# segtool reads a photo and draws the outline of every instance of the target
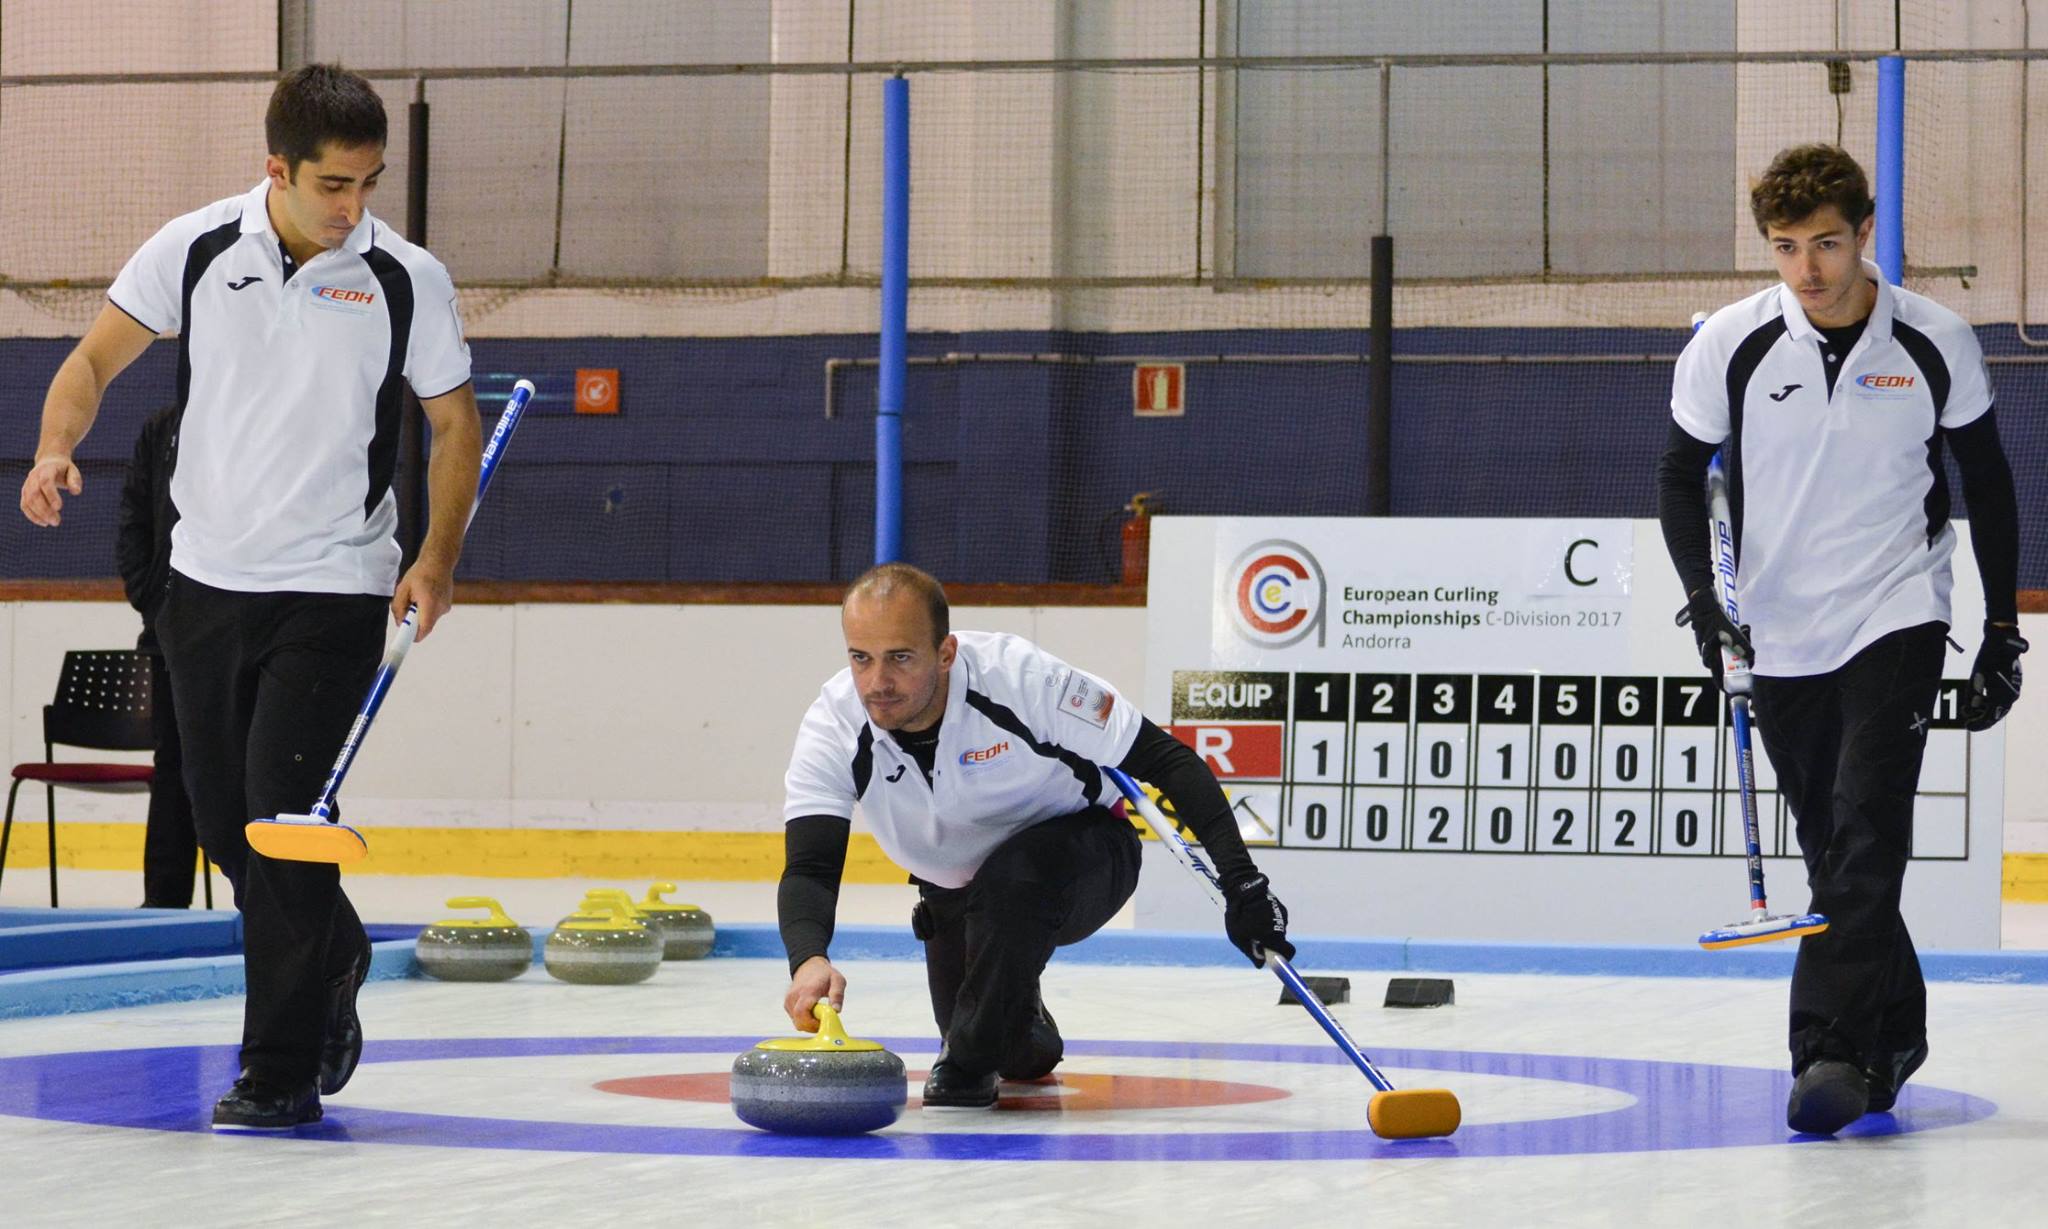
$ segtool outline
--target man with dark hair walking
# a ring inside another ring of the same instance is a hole
[[[873,568],[850,587],[841,608],[848,666],[827,683],[803,720],[786,777],[786,863],[778,894],[779,920],[793,975],[782,1006],[798,1027],[814,1031],[816,1002],[842,1003],[847,982],[827,956],[853,812],[858,806],[885,853],[915,876],[921,890],[912,928],[925,945],[929,994],[944,1045],[922,1093],[927,1108],[987,1108],[997,1103],[999,1078],[1033,1079],[1048,1075],[1063,1056],[1063,1041],[1040,996],[1039,978],[1056,947],[1080,942],[1108,922],[1135,891],[1141,857],[1134,828],[1107,808],[1116,795],[1099,768],[1109,764],[1156,786],[1208,850],[1227,897],[1226,934],[1257,965],[1269,950],[1291,958],[1287,913],[1248,854],[1222,790],[1196,753],[1147,720],[1105,682],[1012,635],[953,631],[940,582],[914,567],[893,563]]]
[[[157,636],[156,617],[169,580],[170,533],[177,516],[168,491],[175,465],[180,408],[175,403],[155,411],[144,423],[124,478],[116,541],[116,560],[127,600],[143,619],[136,649],[150,657],[154,754],[143,854],[144,887],[143,908],[188,908],[192,902],[193,871],[198,845],[192,810],[183,778],[182,746],[175,720],[175,696]]]
[[[382,655],[383,620],[416,603],[421,640],[452,604],[454,571],[480,468],[481,434],[453,287],[443,265],[366,210],[383,169],[388,119],[367,80],[332,65],[308,65],[280,80],[265,112],[266,178],[252,189],[170,221],[133,256],[108,291],[109,302],[52,381],[21,509],[34,524],[58,525],[64,496],[83,491],[73,453],[90,428],[107,385],[160,333],[178,333],[179,460],[169,489],[178,517],[157,628],[176,695],[188,784],[201,841],[231,882],[244,917],[247,983],[241,1076],[213,1110],[218,1130],[282,1130],[321,1118],[320,1094],[337,1092],[353,1074],[363,1043],[354,1000],[369,967],[369,941],[332,865],[270,860],[248,849],[244,824],[311,804]],[[417,559],[402,576],[392,484],[406,388],[419,395],[435,441],[428,472],[431,518]]]
[[[1752,211],[1784,283],[1715,312],[1685,349],[1676,369],[1669,440],[1659,467],[1659,515],[1703,662],[1718,673],[1724,647],[1751,659],[1760,736],[1794,816],[1816,911],[1831,919],[1828,931],[1802,939],[1792,977],[1789,1038],[1795,1082],[1786,1111],[1791,1128],[1832,1134],[1867,1112],[1885,1111],[1927,1055],[1925,983],[1900,908],[1925,734],[1942,673],[1955,543],[1942,451],[1952,449],[1961,472],[1987,607],[1965,711],[1969,730],[1989,730],[2017,700],[2021,679],[2016,593],[2018,529],[2015,489],[1992,414],[1992,391],[1977,339],[1965,320],[1923,296],[1890,285],[1861,255],[1873,232],[1873,205],[1863,171],[1841,148],[1814,144],[1783,150],[1752,188]],[[1715,595],[1702,481],[1717,449],[1729,474],[1741,628],[1731,621]]]

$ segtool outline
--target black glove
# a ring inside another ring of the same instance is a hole
[[[1754,651],[1747,626],[1738,626],[1729,618],[1711,583],[1689,594],[1685,608],[1678,612],[1675,621],[1677,625],[1691,627],[1702,664],[1720,681],[1723,671],[1722,650],[1731,648],[1747,661],[1754,663]]]
[[[1963,711],[1966,729],[1973,732],[1987,731],[2001,721],[2020,695],[2023,672],[2018,658],[2031,646],[2020,636],[2016,626],[1994,624],[1987,621],[1984,626],[1982,643],[1973,664]]]
[[[1283,903],[1270,891],[1268,878],[1262,874],[1255,874],[1226,888],[1225,928],[1229,940],[1258,967],[1264,967],[1264,953],[1271,950],[1291,960],[1296,948],[1287,940],[1288,912]]]

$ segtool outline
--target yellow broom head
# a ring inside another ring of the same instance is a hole
[[[343,864],[361,860],[367,853],[366,842],[356,831],[346,826],[309,816],[281,816],[275,819],[249,822],[245,828],[247,842],[257,852],[272,859],[306,862]]]
[[[1414,1139],[1444,1137],[1455,1133],[1462,1120],[1461,1107],[1454,1094],[1445,1089],[1406,1089],[1375,1093],[1369,1104],[1368,1119],[1373,1134],[1386,1139]]]

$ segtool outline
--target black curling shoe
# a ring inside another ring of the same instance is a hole
[[[1029,1040],[1029,1052],[1024,1058],[1012,1060],[1013,1065],[999,1071],[1000,1079],[1024,1082],[1039,1080],[1049,1075],[1063,1058],[1063,1040],[1056,1023],[1046,1009],[1042,997],[1038,1001]]]
[[[317,1089],[310,1083],[295,1089],[287,1089],[261,1083],[244,1074],[213,1108],[212,1129],[218,1132],[283,1131],[322,1120],[323,1112]]]
[[[976,1073],[967,1071],[942,1053],[935,1063],[923,1087],[922,1100],[924,1108],[986,1109],[994,1107],[998,1099],[998,1076],[995,1071]]]
[[[364,1040],[356,1005],[357,996],[369,973],[372,951],[365,935],[355,961],[348,970],[329,982],[326,1027],[319,1068],[319,1093],[330,1095],[339,1092],[348,1083],[360,1061]]]
[[[1894,1106],[1898,1092],[1928,1057],[1928,1046],[1922,1041],[1909,1051],[1884,1053],[1863,1071],[1869,1092],[1866,1112],[1873,1113],[1887,1112]]]
[[[1813,1061],[1796,1079],[1787,1105],[1787,1124],[1794,1131],[1811,1134],[1832,1135],[1864,1114],[1869,1103],[1869,1087],[1862,1072],[1854,1064],[1832,1058]]]

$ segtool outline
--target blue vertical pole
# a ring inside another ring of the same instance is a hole
[[[907,380],[907,309],[910,171],[909,164],[909,89],[907,80],[899,75],[883,83],[884,116],[880,353],[876,432],[876,512],[875,563],[898,561],[902,552],[902,418]]]
[[[1905,59],[1899,55],[1880,57],[1877,108],[1875,213],[1875,259],[1883,275],[1893,284],[1901,284],[1903,269],[1903,206],[1905,107]]]

